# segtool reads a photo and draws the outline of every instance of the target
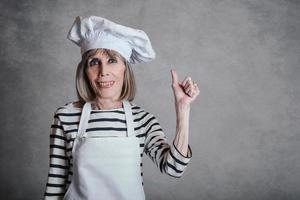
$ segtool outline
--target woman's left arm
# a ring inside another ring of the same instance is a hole
[[[192,88],[189,82],[190,78],[188,77],[181,83],[178,82],[176,72],[172,71],[173,82],[172,85],[175,96],[175,104],[177,117],[176,130],[176,134],[175,138],[172,143],[173,144],[168,144],[163,130],[160,125],[155,116],[149,113],[148,112],[144,118],[143,126],[145,129],[145,152],[157,166],[163,174],[164,173],[169,174],[170,176],[178,178],[182,176],[192,156],[192,152],[190,147],[188,143],[189,129],[189,122],[190,104],[196,97],[199,93],[199,89]],[[188,96],[187,94],[192,95]]]
[[[188,155],[189,133],[189,121],[190,107],[189,105],[183,106],[178,105],[180,106],[176,107],[176,117],[177,115],[176,122],[176,134],[174,140],[174,144],[178,151],[183,155],[187,157],[190,157],[190,155]]]
[[[178,80],[177,73],[173,70],[171,70],[172,78],[172,87],[174,95],[175,101],[176,117],[176,135],[174,140],[174,144],[177,149],[181,154],[189,157],[191,155],[188,155],[189,149],[188,150],[189,126],[190,104],[193,102],[200,93],[200,91],[197,85],[197,84],[192,81],[191,77],[187,76],[181,83]]]

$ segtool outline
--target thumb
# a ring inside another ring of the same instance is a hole
[[[172,85],[176,85],[174,86],[178,85],[178,77],[175,70],[171,69],[172,79]]]

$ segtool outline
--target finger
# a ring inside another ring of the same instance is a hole
[[[178,77],[175,70],[171,69],[172,80],[172,84],[175,85],[179,84],[178,83]]]
[[[195,91],[190,90],[188,94],[190,95],[188,96],[195,97],[199,94]]]
[[[184,86],[185,90],[186,89],[189,87],[194,87],[194,85],[190,77],[186,82],[186,84]]]
[[[195,86],[195,89],[197,93],[200,93],[200,90],[197,84],[193,85]]]
[[[191,97],[193,97],[195,94],[196,93],[191,90],[188,90],[188,92],[186,94]]]
[[[185,90],[188,89],[189,86],[190,88],[191,84],[189,80],[185,83],[184,88]]]
[[[189,94],[191,91],[192,93],[192,88],[190,84],[185,90],[185,92]]]
[[[182,81],[182,85],[185,86],[187,82],[187,81],[191,80],[191,77],[190,76],[186,76],[184,80]]]
[[[191,95],[195,95],[195,94],[199,93],[199,89],[194,85],[193,84],[189,84],[187,88],[186,87],[185,92]]]
[[[195,96],[198,96],[200,94],[200,90],[196,84],[195,86]]]

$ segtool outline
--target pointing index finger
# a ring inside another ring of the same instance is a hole
[[[174,84],[178,84],[178,77],[175,70],[171,69],[172,77],[172,83]]]

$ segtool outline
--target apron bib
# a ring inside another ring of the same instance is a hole
[[[73,162],[73,174],[71,183],[64,197],[64,200],[144,200],[145,198],[142,183],[140,164],[141,160],[140,154],[139,139],[134,134],[133,120],[131,107],[128,101],[123,101],[123,105],[125,113],[127,132],[127,137],[104,137],[97,133],[90,137],[86,132],[91,111],[91,102],[86,102],[83,108],[80,120],[78,132],[73,144],[72,154]]]

